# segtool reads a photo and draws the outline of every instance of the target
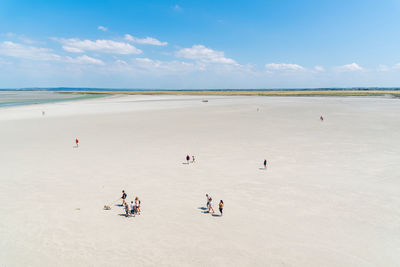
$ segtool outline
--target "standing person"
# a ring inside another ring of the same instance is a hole
[[[76,138],[75,143],[76,143],[76,147],[80,146],[79,145],[79,141],[78,138]]]
[[[140,206],[141,202],[137,196],[135,199],[135,202],[136,212],[139,216],[141,211],[140,209]]]
[[[190,156],[188,155],[186,156],[187,164],[189,164],[190,158]]]
[[[322,115],[320,117],[321,122],[322,121],[324,120],[324,119]]]
[[[210,195],[206,194],[207,201],[206,204],[206,208],[209,209],[209,196]]]
[[[219,206],[219,210],[222,217],[223,213],[224,204],[223,200],[220,200]]]
[[[130,216],[129,215],[129,208],[127,203],[125,203],[124,210],[125,208],[126,217]]]
[[[209,196],[208,201],[208,209],[209,213],[211,210],[213,214],[215,213],[212,206],[212,198],[213,197]]]
[[[122,201],[122,205],[125,205],[126,204],[125,200],[127,196],[127,195],[123,189],[122,192],[122,196],[121,197]]]
[[[265,158],[263,165],[264,163],[264,169],[268,168],[267,167],[267,160]]]
[[[192,159],[192,163],[195,163],[195,156],[193,154]]]
[[[132,200],[130,204],[131,215],[135,216],[136,211],[135,210],[135,205]]]

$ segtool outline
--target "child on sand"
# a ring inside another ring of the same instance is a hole
[[[129,215],[129,208],[127,203],[125,203],[124,210],[125,208],[126,217],[130,216]]]
[[[223,213],[224,204],[223,200],[220,200],[219,206],[219,210],[222,217]]]

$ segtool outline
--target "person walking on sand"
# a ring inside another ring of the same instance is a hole
[[[264,169],[268,168],[267,167],[267,160],[265,158],[263,165],[264,165]]]
[[[189,164],[190,158],[190,156],[188,154],[186,157],[187,164]]]
[[[193,154],[192,159],[192,163],[195,163],[195,156]]]
[[[135,216],[136,210],[135,209],[135,205],[133,201],[131,201],[130,205],[131,215]]]
[[[322,121],[324,120],[324,119],[322,115],[320,117],[321,122]]]
[[[223,212],[224,204],[223,200],[220,200],[219,206],[219,210],[222,217],[223,216]]]
[[[208,197],[208,203],[207,201],[208,205],[208,212],[212,211],[213,215],[215,213],[212,206],[212,197],[207,195]]]
[[[79,141],[78,138],[76,138],[75,143],[76,143],[76,147],[80,146],[79,145]]]
[[[122,192],[122,196],[121,197],[122,201],[122,205],[125,205],[126,204],[125,200],[127,196],[127,195],[123,189]]]

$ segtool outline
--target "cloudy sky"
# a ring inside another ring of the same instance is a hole
[[[186,89],[203,88],[299,88],[373,86],[400,86],[400,1],[396,0],[302,0],[234,0],[198,0],[194,1],[144,0],[29,1],[0,0],[0,88],[43,87],[76,87]]]

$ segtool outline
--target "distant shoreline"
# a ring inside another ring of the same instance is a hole
[[[96,94],[107,94],[112,95],[116,94],[137,95],[202,95],[219,96],[217,95],[226,96],[390,96],[400,98],[400,90],[338,90],[333,90],[136,90],[128,90],[130,91],[122,90],[98,90],[100,91],[92,90],[61,90],[56,92],[61,93],[73,93]]]
[[[42,104],[57,103],[61,102],[82,100],[101,97],[104,95],[100,94],[89,94],[81,92],[70,92],[67,94],[63,94],[59,92],[55,91],[48,91],[40,90],[42,91],[33,90],[29,91],[15,90],[5,91],[7,90],[0,90],[0,108],[5,108],[9,107],[22,106]]]

